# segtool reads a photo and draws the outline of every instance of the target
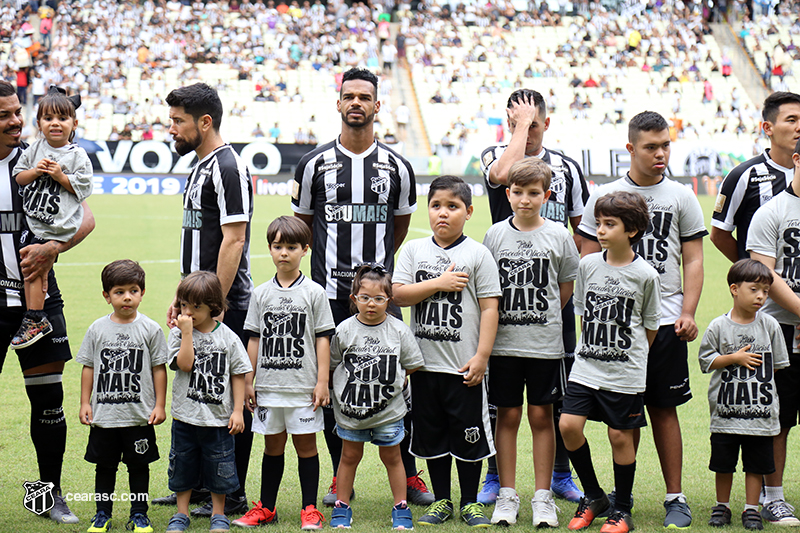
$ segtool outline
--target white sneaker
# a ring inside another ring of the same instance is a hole
[[[501,487],[498,494],[491,520],[492,524],[508,526],[515,524],[519,514],[519,498],[515,489],[506,487]]]
[[[533,516],[533,525],[538,528],[551,527],[555,528],[559,525],[557,513],[560,509],[556,506],[553,494],[551,490],[541,489],[536,491],[534,497],[531,501]]]

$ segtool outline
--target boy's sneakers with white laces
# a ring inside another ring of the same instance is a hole
[[[575,483],[571,472],[556,472],[554,471],[552,476],[551,485],[551,490],[555,496],[569,501],[575,503],[579,502],[584,495],[584,493],[579,489]]]
[[[74,524],[79,523],[79,519],[69,508],[62,495],[58,494],[54,494],[54,504],[49,513],[51,520],[61,524]]]
[[[672,529],[686,529],[690,528],[692,521],[691,511],[685,499],[680,496],[664,503],[666,514],[665,519],[663,524],[665,528]]]
[[[762,519],[774,525],[783,526],[789,526],[793,527],[800,526],[800,521],[794,514],[794,507],[783,500],[776,500],[765,504],[760,512]]]
[[[533,526],[540,528],[551,527],[555,528],[559,525],[557,513],[559,510],[555,503],[554,496],[551,490],[541,489],[536,491],[534,497],[531,501],[533,516]]]
[[[497,498],[500,488],[499,475],[487,473],[481,490],[477,497],[478,502],[484,505],[490,505],[494,504]]]
[[[508,526],[515,524],[519,515],[519,496],[514,488],[506,487],[500,488],[496,499],[495,506],[490,523],[497,525]]]

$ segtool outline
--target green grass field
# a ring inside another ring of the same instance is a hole
[[[97,221],[97,230],[80,246],[61,257],[55,269],[64,295],[71,346],[75,354],[89,324],[111,310],[101,296],[100,273],[103,266],[115,259],[128,258],[139,261],[147,272],[147,290],[140,311],[162,323],[179,277],[178,250],[181,209],[180,197],[94,195],[89,201]],[[0,390],[4,391],[0,415],[3,425],[0,436],[0,531],[85,531],[96,509],[93,502],[75,502],[70,507],[82,519],[79,525],[61,526],[33,515],[23,508],[23,481],[39,479],[36,461],[28,430],[29,407],[15,354],[10,352],[0,379]],[[684,489],[694,512],[694,531],[705,531],[710,508],[714,503],[714,476],[706,469],[710,452],[708,427],[707,376],[702,375],[695,360],[700,340],[690,345],[690,365],[694,399],[680,409],[684,441]],[[65,492],[94,492],[94,468],[83,459],[89,428],[78,423],[80,368],[74,361],[68,364],[64,375],[65,407],[69,430],[62,485]],[[365,532],[390,529],[391,493],[375,448],[368,446],[355,483],[354,528]],[[637,465],[634,520],[639,531],[652,531],[662,528],[664,486],[650,432],[644,429]],[[257,286],[275,275],[265,240],[266,225],[276,216],[291,213],[287,197],[257,196],[251,241],[252,275]],[[729,310],[731,303],[725,281],[728,263],[706,238],[705,284],[697,318],[701,334],[711,319]],[[278,531],[299,530],[299,488],[294,451],[288,450],[285,474],[278,504],[282,521],[271,529]],[[518,527],[530,527],[531,511],[526,502],[533,496],[533,486],[529,431],[525,426],[520,431],[517,488],[523,501]],[[595,423],[587,426],[600,481],[610,490],[612,483],[610,450],[603,425]],[[162,459],[151,466],[151,498],[168,494],[166,473],[170,439],[168,422],[157,428]],[[785,477],[786,498],[790,503],[800,501],[799,461],[791,451],[798,449],[797,433],[790,435],[790,454]],[[476,198],[475,216],[467,223],[467,234],[480,241],[490,224],[487,198]],[[256,436],[246,490],[251,500],[258,500],[263,442]],[[738,527],[744,496],[744,478],[740,475],[735,478],[732,500],[734,528]],[[409,239],[431,235],[422,198],[422,206],[413,217]],[[149,513],[156,531],[163,531],[174,509],[154,506]],[[320,499],[331,475],[329,455],[320,436],[321,466]],[[130,505],[124,502],[115,504],[114,530],[124,529]],[[562,529],[575,511],[575,504],[560,501]],[[117,493],[127,492],[127,474],[123,465],[118,476]],[[194,520],[190,531],[208,531],[209,520]],[[713,198],[701,197],[708,227]],[[441,531],[463,530],[467,527],[456,521],[441,527]],[[415,519],[423,510],[414,508]]]

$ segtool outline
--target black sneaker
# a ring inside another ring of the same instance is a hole
[[[598,515],[597,518],[608,518],[615,508],[616,502],[616,491],[612,490],[607,496],[609,500],[609,508],[605,511]],[[631,506],[631,512],[634,507],[634,498],[632,493],[630,498]]]
[[[225,501],[224,514],[228,516],[235,515],[244,515],[248,510],[248,503],[245,495],[244,496],[237,498],[227,495]],[[196,517],[211,517],[213,513],[213,505],[210,500],[200,507],[191,510],[191,516]]]
[[[211,496],[209,491],[205,489],[193,489],[190,498],[190,504],[201,504],[206,502],[210,502]],[[157,498],[152,500],[151,503],[158,505],[177,505],[177,497],[175,493],[173,493],[165,497]]]
[[[760,514],[757,510],[753,509],[746,509],[742,514],[742,523],[745,529],[750,530],[763,530],[762,518]]]
[[[730,508],[724,505],[717,505],[712,508],[711,516],[708,522],[708,525],[714,527],[722,527],[731,524],[732,514]]]

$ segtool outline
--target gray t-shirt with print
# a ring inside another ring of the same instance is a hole
[[[424,364],[423,356],[409,327],[393,316],[387,315],[386,321],[374,326],[361,323],[356,316],[351,317],[338,325],[331,346],[331,369],[333,373],[333,407],[337,425],[349,430],[370,429],[401,420],[407,412],[403,392],[406,370],[418,368]]]
[[[195,357],[192,372],[184,372],[177,367],[177,356],[181,345],[182,333],[177,327],[170,331],[168,343],[169,354],[168,359],[170,368],[177,371],[173,382],[172,417],[190,425],[206,427],[226,427],[233,412],[233,393],[231,383],[231,376],[245,374],[252,370],[250,361],[239,337],[223,323],[218,323],[217,327],[209,333],[203,333],[193,329],[192,335]]]
[[[579,234],[596,241],[596,220],[594,214],[595,204],[598,198],[616,191],[625,191],[639,193],[645,198],[652,219],[641,241],[632,246],[660,275],[662,299],[677,295],[682,301],[681,264],[682,243],[706,236],[708,232],[705,227],[702,210],[696,196],[689,188],[666,177],[656,184],[649,186],[639,186],[627,176],[599,187],[591,194],[578,229]]]
[[[748,324],[739,324],[730,319],[729,315],[720,316],[710,323],[700,344],[699,359],[701,370],[706,373],[713,372],[710,379],[708,394],[711,432],[743,435],[774,436],[780,432],[779,401],[774,379],[774,371],[790,366],[783,335],[777,320],[762,311],[756,314],[755,320]],[[717,357],[733,353],[749,345],[748,352],[762,355],[762,364],[753,370],[734,364],[711,371],[710,366]]]
[[[29,227],[34,234],[41,239],[65,242],[75,235],[82,222],[83,216],[82,202],[89,197],[93,189],[93,176],[92,165],[84,149],[75,144],[69,144],[62,148],[52,148],[45,139],[39,139],[26,149],[12,171],[14,176],[23,171],[35,168],[39,161],[45,158],[58,162],[76,194],[70,193],[48,174],[43,175],[21,188],[24,208]]]
[[[456,374],[475,354],[478,348],[481,311],[478,299],[500,297],[502,293],[496,264],[488,249],[467,236],[463,236],[445,250],[437,245],[431,236],[407,242],[400,252],[393,276],[393,283],[412,284],[439,277],[451,264],[455,263],[455,271],[468,273],[469,281],[462,292],[438,292],[414,306],[411,315],[411,326],[425,360],[424,371]]]
[[[302,274],[291,286],[284,288],[274,279],[262,284],[256,288],[251,298],[244,329],[259,336],[258,358],[256,363],[254,388],[258,392],[313,393],[318,379],[318,370],[316,348],[316,336],[332,334],[335,326],[327,296],[323,288]]]
[[[576,358],[568,380],[596,389],[628,394],[644,393],[649,347],[646,330],[658,330],[661,310],[661,293],[658,273],[638,255],[629,265],[618,267],[607,265],[604,252],[589,255],[581,259],[575,288],[574,301],[576,315],[582,316],[582,333],[575,352]]]
[[[140,426],[146,424],[156,404],[152,367],[167,364],[167,348],[164,333],[156,322],[139,312],[133,322],[124,324],[111,321],[111,314],[98,319],[88,328],[75,360],[84,366],[93,368],[92,401],[93,426],[106,428]]]
[[[747,251],[775,258],[775,271],[800,298],[800,200],[790,186],[758,209],[753,217],[749,228],[747,242]],[[773,317],[781,324],[796,325],[800,322],[798,316],[782,307],[770,297],[761,310]]]
[[[492,354],[504,356],[532,357],[544,359],[558,359],[564,356],[562,333],[561,303],[559,284],[575,280],[579,261],[578,250],[570,233],[564,226],[543,218],[544,224],[532,231],[521,231],[512,224],[512,217],[491,226],[484,239],[484,244],[491,252],[497,262],[503,294],[500,302],[498,330]],[[535,336],[535,346],[530,345]]]

